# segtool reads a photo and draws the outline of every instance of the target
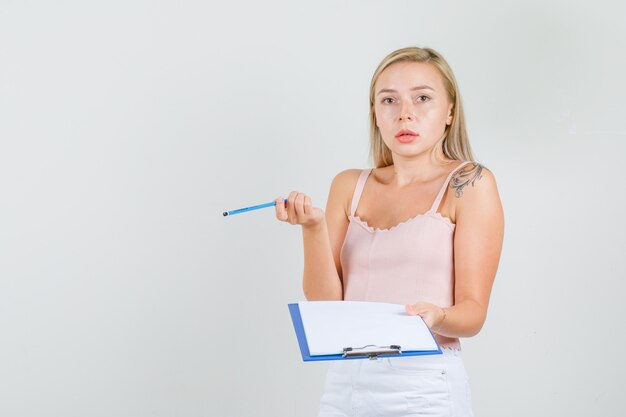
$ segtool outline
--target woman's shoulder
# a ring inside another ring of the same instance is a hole
[[[493,172],[483,165],[477,162],[472,161],[465,164],[454,173],[450,180],[449,187],[458,201],[457,202],[457,208],[470,207],[474,207],[489,203],[499,199],[496,181]]]
[[[456,197],[462,196],[465,190],[478,187],[480,189],[489,188],[495,185],[495,177],[489,169],[480,163],[472,161],[462,162],[459,164],[460,168],[457,168],[451,177],[449,185],[455,192]]]
[[[363,171],[368,171],[370,170],[358,169],[347,169],[340,172],[334,177],[332,187],[342,188],[349,187],[354,188],[355,185]]]
[[[337,213],[341,212],[346,219],[349,213],[350,204],[356,185],[361,174],[365,170],[361,169],[348,169],[338,173],[334,178],[331,185],[329,195],[327,210],[332,210],[333,207],[337,209]]]
[[[339,197],[343,200],[349,200],[353,194],[359,178],[364,171],[369,171],[369,169],[348,169],[338,173],[334,178],[331,185],[330,190],[331,195]]]

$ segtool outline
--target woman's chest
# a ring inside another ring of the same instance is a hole
[[[439,189],[435,184],[423,187],[398,191],[394,190],[386,190],[382,187],[374,187],[364,191],[354,216],[365,222],[374,229],[385,230],[393,228],[414,218],[432,213],[436,213],[454,223],[454,211],[453,202],[446,198],[448,193],[444,192],[443,197],[437,207],[434,205]]]

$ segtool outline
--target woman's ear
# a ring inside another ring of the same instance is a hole
[[[453,120],[454,115],[453,114],[453,105],[451,104],[449,108],[448,116],[447,118],[446,125],[450,126]]]

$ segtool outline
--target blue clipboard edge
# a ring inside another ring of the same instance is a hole
[[[298,304],[296,303],[290,303],[288,306],[294,328],[301,353],[303,361],[307,362],[311,361],[342,360],[365,359],[367,358],[344,358],[342,354],[326,355],[321,355],[311,356],[309,350],[307,341]],[[441,348],[433,335],[433,338],[437,346],[437,350],[421,351],[404,351],[399,355],[381,355],[378,357],[392,357],[415,356],[442,354]]]

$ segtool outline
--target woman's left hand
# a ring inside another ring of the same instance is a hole
[[[424,302],[417,302],[419,303],[405,305],[405,311],[410,315],[419,315],[424,321],[427,326],[432,330],[436,329],[438,330],[442,323],[445,317],[445,314],[442,308],[436,305],[430,303]]]

